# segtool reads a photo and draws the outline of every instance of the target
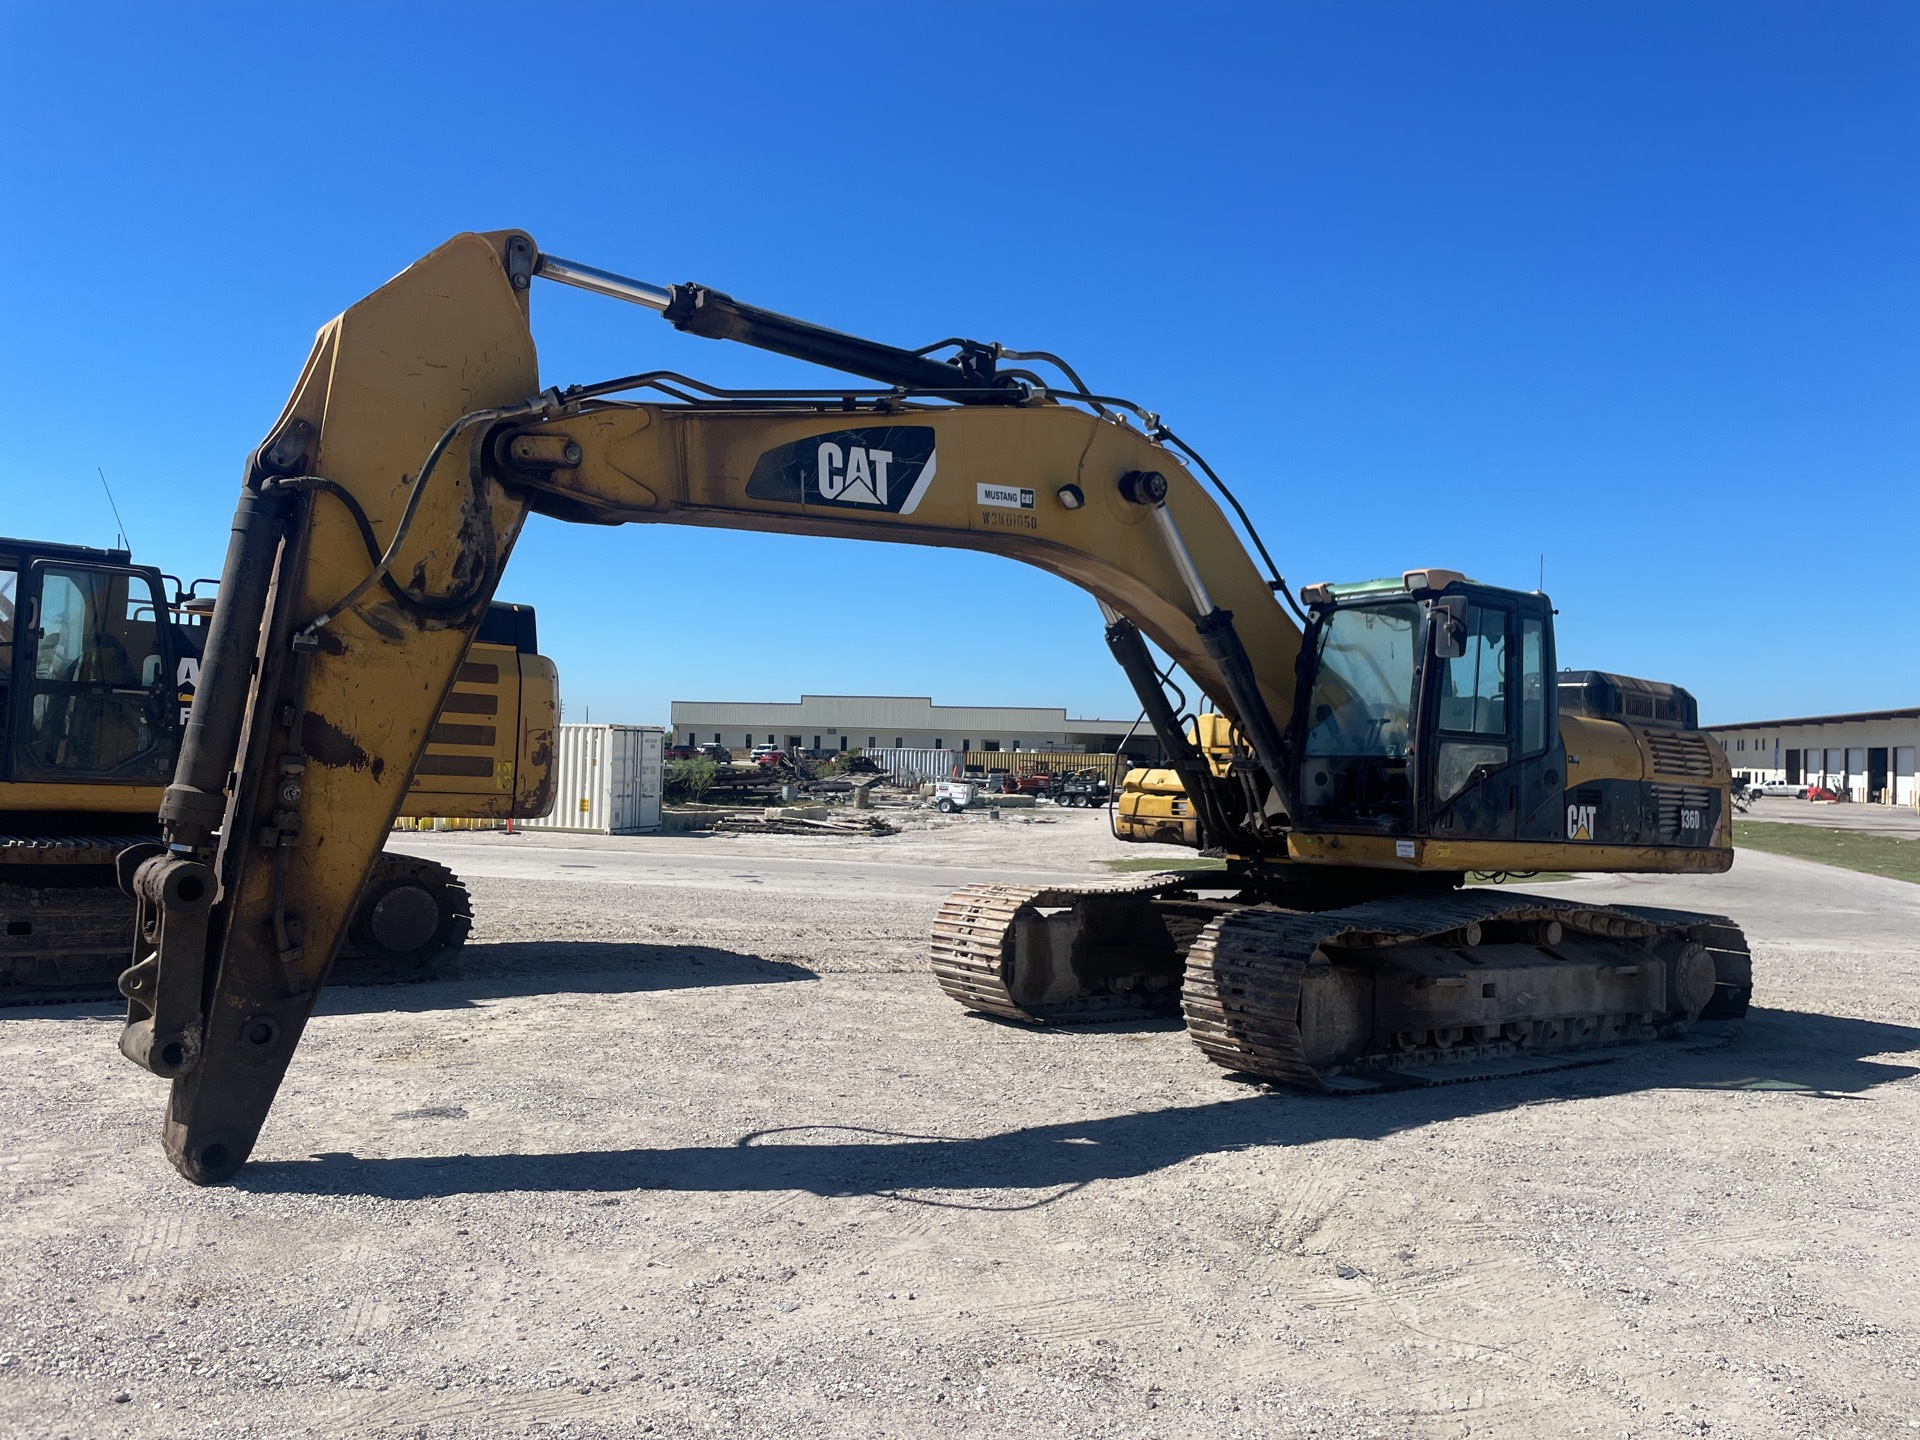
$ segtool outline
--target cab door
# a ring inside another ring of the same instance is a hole
[[[137,784],[164,782],[172,770],[178,727],[173,654],[157,580],[147,573],[114,567],[46,561],[33,563],[26,577],[14,643],[20,652],[13,709],[12,776],[13,780],[92,781]]]
[[[1538,832],[1563,810],[1558,802],[1564,765],[1557,732],[1550,607],[1545,597],[1468,592],[1464,614],[1446,654],[1430,652],[1425,666],[1423,828],[1432,837],[1477,840],[1556,838]]]

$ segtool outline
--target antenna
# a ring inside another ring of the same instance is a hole
[[[115,518],[117,527],[116,538],[118,548],[129,548],[123,523],[102,468],[95,466]]]
[[[1539,558],[1539,583],[1537,588],[1539,592],[1544,592],[1544,553],[1542,552]]]

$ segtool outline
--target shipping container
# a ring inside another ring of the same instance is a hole
[[[663,728],[605,724],[562,724],[556,727],[555,804],[548,817],[517,822],[526,828],[609,834],[631,834],[657,829],[661,824],[664,736]]]

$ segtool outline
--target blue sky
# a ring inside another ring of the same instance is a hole
[[[0,533],[109,544],[116,528],[94,470],[106,470],[138,556],[179,574],[217,573],[242,459],[275,416],[319,324],[455,231],[522,225],[552,252],[662,283],[695,278],[767,307],[909,346],[957,333],[1066,354],[1094,387],[1159,409],[1239,490],[1289,579],[1359,578],[1435,563],[1526,589],[1544,577],[1558,607],[1561,661],[1684,683],[1715,721],[1917,703],[1914,561],[1920,544],[1920,9],[1901,3],[721,6],[34,7],[0,6],[0,179],[13,261],[0,301]],[[985,555],[661,527],[602,530],[534,520],[500,593],[536,604],[572,718],[664,723],[670,699],[789,699],[805,692],[928,694],[945,703],[1066,705],[1074,714],[1132,715],[1091,599],[1052,577]],[[667,365],[724,383],[796,383],[795,362],[678,335],[644,311],[541,285],[534,320],[549,384]]]

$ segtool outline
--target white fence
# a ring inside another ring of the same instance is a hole
[[[896,782],[902,785],[916,785],[950,777],[956,767],[962,763],[962,751],[947,749],[891,748],[865,748],[861,754],[892,774]]]

